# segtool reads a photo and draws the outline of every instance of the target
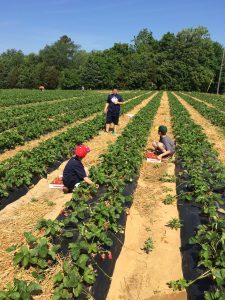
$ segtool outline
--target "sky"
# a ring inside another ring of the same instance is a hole
[[[130,43],[135,35],[142,29],[146,28],[151,31],[156,39],[160,39],[166,32],[173,32],[175,34],[185,28],[201,26],[207,27],[213,40],[219,42],[225,46],[225,0],[146,0],[32,0],[0,0],[0,53],[12,48],[23,51],[26,54],[33,52],[37,53],[41,49],[47,44],[52,44],[61,36],[66,34],[77,44],[81,45],[82,49],[89,51],[94,50],[101,50],[112,47],[115,42],[119,42]]]

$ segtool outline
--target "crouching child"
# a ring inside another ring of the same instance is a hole
[[[88,170],[82,163],[82,159],[90,152],[89,148],[83,145],[78,145],[74,151],[75,156],[74,156],[69,160],[64,169],[63,174],[63,183],[64,185],[63,192],[66,193],[72,192],[75,186],[76,186],[81,182],[83,181],[90,185],[94,185],[94,182],[88,177],[89,175]]]
[[[158,129],[158,133],[160,137],[160,138],[159,142],[153,142],[153,144],[152,144],[156,153],[157,154],[158,154],[157,158],[161,160],[163,158],[167,158],[173,156],[173,155],[175,152],[175,145],[171,138],[167,135],[167,127],[163,125],[160,125]]]

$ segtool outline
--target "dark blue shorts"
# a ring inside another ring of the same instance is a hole
[[[107,113],[106,120],[106,124],[109,124],[114,123],[114,125],[118,125],[120,113],[117,113],[108,111]]]

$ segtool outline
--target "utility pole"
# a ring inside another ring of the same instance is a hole
[[[219,93],[220,85],[222,73],[223,66],[225,53],[225,48],[223,48],[223,52],[221,64],[220,70],[218,83],[217,88],[217,96]]]

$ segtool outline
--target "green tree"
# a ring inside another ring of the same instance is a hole
[[[60,77],[60,87],[63,89],[79,89],[81,86],[81,80],[80,75],[78,71],[74,69],[66,69],[62,71]]]
[[[49,45],[45,46],[45,48],[39,52],[39,56],[41,61],[47,66],[53,66],[58,70],[62,70],[69,67],[75,55],[79,50],[80,46],[74,43],[68,36],[64,35],[64,36],[60,37],[60,39],[53,44],[49,46]]]

